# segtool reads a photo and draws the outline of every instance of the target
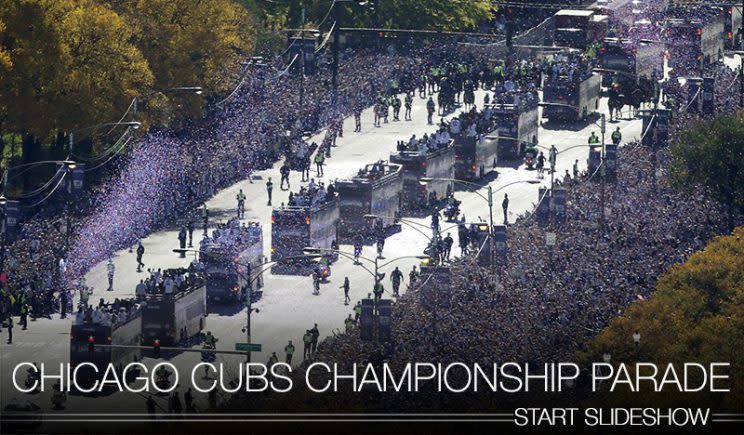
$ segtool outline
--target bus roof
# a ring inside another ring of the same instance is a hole
[[[565,9],[559,11],[554,15],[557,16],[569,16],[588,17],[592,16],[595,12],[592,10],[581,10]]]

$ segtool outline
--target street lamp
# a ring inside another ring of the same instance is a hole
[[[152,91],[148,93],[141,97],[134,97],[133,102],[133,118],[136,122],[138,114],[138,104],[140,100],[144,100],[155,94],[176,93],[180,92],[191,93],[198,95],[201,95],[203,92],[203,88],[199,86],[182,86],[180,87],[175,87],[156,91]]]
[[[540,180],[530,180],[520,180],[508,183],[495,190],[494,191],[490,185],[487,186],[487,196],[484,196],[476,190],[472,193],[474,193],[488,204],[489,212],[489,222],[490,226],[489,230],[489,234],[492,244],[493,242],[493,229],[494,225],[493,216],[493,194],[498,192],[509,186],[522,183],[536,184],[540,183]],[[433,181],[447,181],[482,190],[483,186],[472,182],[450,178],[440,178],[422,177],[418,180],[420,184],[425,185]],[[491,265],[493,268],[493,246],[491,246]]]
[[[375,270],[371,270],[363,264],[359,263],[362,268],[374,278],[375,289],[382,278],[384,278],[384,274],[380,276],[379,270],[389,265],[394,262],[404,259],[420,259],[422,260],[431,258],[428,256],[403,256],[392,259],[382,264],[378,264],[379,257],[375,256],[375,258],[371,259],[360,255],[359,258],[373,264]],[[349,253],[335,249],[331,249],[311,247],[303,247],[303,253],[307,256],[314,257],[322,254],[323,253],[335,253],[353,261],[357,259]]]
[[[284,261],[300,259],[301,258],[305,259],[309,256],[303,255],[301,256],[286,257],[279,259],[266,262],[261,265],[262,269],[253,274],[252,270],[253,266],[249,263],[242,263],[233,258],[232,262],[236,267],[236,271],[239,275],[247,276],[245,293],[246,317],[246,325],[243,331],[246,333],[247,344],[251,344],[251,316],[252,312],[260,313],[260,309],[252,307],[253,291],[253,282],[263,275],[268,268],[267,266]],[[202,254],[206,254],[204,251],[192,248],[176,248],[171,251],[183,255],[187,253]],[[243,275],[237,267],[240,266],[246,268],[246,273]],[[247,350],[247,362],[251,363],[251,352]]]

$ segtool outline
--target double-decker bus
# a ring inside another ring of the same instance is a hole
[[[157,338],[164,347],[176,344],[182,339],[194,336],[204,330],[207,311],[206,305],[207,297],[207,291],[203,277],[195,276],[191,274],[180,287],[176,286],[173,293],[158,293],[148,294],[142,309],[142,328],[143,344],[152,345]],[[186,273],[185,269],[170,269],[163,272],[167,276]]]
[[[367,165],[351,178],[337,180],[336,185],[339,197],[339,220],[338,231],[339,239],[352,241],[359,235],[366,240],[385,233],[396,225],[396,218],[399,214],[400,208],[400,197],[403,187],[403,173],[401,165],[382,161]],[[368,219],[368,215],[378,216],[373,219]]]
[[[433,150],[429,149],[425,152],[415,151],[401,151],[391,154],[390,158],[391,162],[402,166],[403,176],[403,188],[401,196],[401,208],[403,212],[410,211],[420,211],[435,205],[442,200],[450,196],[453,190],[452,181],[455,175],[455,152],[452,140],[447,145]],[[425,183],[420,182],[423,177],[433,179]]]
[[[78,371],[78,379],[87,384],[92,384],[96,379],[101,379],[109,364],[116,368],[120,376],[125,366],[130,363],[139,361],[141,357],[141,349],[134,348],[100,347],[99,344],[108,345],[141,346],[142,337],[142,322],[141,309],[135,307],[130,310],[109,315],[102,315],[87,319],[82,316],[77,316],[73,319],[70,338],[70,363],[73,369],[82,363],[92,363],[96,369],[88,365],[81,366]],[[136,373],[127,373],[130,377]]]

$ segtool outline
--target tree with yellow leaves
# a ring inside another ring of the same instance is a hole
[[[694,254],[683,264],[675,266],[658,281],[655,293],[649,300],[634,302],[623,316],[616,318],[589,346],[587,351],[579,356],[583,362],[602,361],[603,353],[610,353],[613,363],[642,361],[661,364],[694,362],[706,365],[713,362],[727,362],[732,365],[727,372],[732,379],[724,384],[731,389],[731,393],[719,394],[686,395],[685,399],[705,404],[713,408],[736,409],[744,398],[744,227],[737,227],[731,236],[717,237],[702,251]],[[616,401],[630,400],[635,406],[645,401],[654,406],[659,406],[663,403],[680,405],[680,394],[664,394],[654,395],[624,394],[616,392],[613,396]],[[639,339],[636,346],[634,336]]]

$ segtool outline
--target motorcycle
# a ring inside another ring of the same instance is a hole
[[[216,353],[212,352],[209,351],[214,349],[214,345],[209,344],[205,342],[202,346],[201,359],[204,362],[210,362],[208,363],[214,362],[216,358]]]
[[[458,202],[452,202],[454,203],[449,203],[446,207],[444,211],[444,215],[447,220],[447,222],[454,222],[456,221],[460,211],[459,210]]]

